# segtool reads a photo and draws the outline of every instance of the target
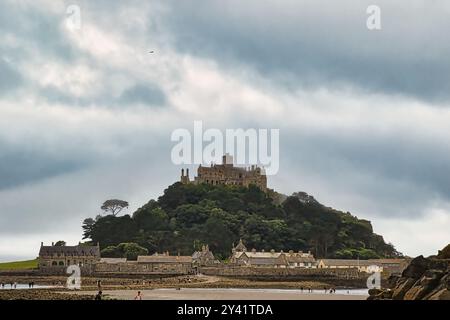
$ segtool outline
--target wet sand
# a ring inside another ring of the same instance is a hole
[[[299,292],[299,290],[254,289],[207,289],[181,288],[180,290],[174,289],[165,289],[141,290],[142,300],[366,300],[369,295],[359,294],[346,294],[338,293],[332,294]],[[137,290],[107,290],[103,292],[108,298],[122,300],[133,300],[137,294]],[[93,291],[81,291],[76,294],[91,295],[97,294]]]

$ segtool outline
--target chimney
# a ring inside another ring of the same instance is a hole
[[[181,171],[181,176],[184,177],[184,168],[182,168]]]
[[[54,242],[52,242],[52,246],[54,246]]]
[[[189,179],[189,168],[187,168],[186,171],[186,175]]]
[[[41,247],[43,247],[43,242],[41,242]]]

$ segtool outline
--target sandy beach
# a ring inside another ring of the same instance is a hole
[[[298,290],[270,289],[244,289],[240,288],[232,289],[229,288],[219,289],[183,288],[179,289],[163,289],[141,290],[142,300],[366,300],[368,295],[358,291],[358,294],[348,293],[342,293],[328,294],[317,292],[313,293],[303,292],[303,293]],[[108,290],[103,292],[109,299],[130,300],[134,300],[137,290]],[[82,295],[95,295],[96,291],[82,291],[75,293]]]

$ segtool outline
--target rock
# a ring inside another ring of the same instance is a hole
[[[391,289],[395,288],[395,287],[397,283],[401,277],[398,275],[390,275],[386,281],[385,285],[386,287]]]
[[[438,255],[425,258],[421,256],[414,258],[403,272],[400,278],[390,277],[385,284],[389,288],[393,290],[374,290],[370,291],[370,300],[392,299],[395,300],[450,300],[450,257],[450,244],[447,247],[440,251]]]
[[[429,300],[450,300],[450,290],[448,289],[442,289],[430,296]]]
[[[403,299],[406,292],[411,289],[411,287],[415,284],[416,280],[411,278],[407,278],[403,279],[400,279],[395,289],[393,290],[392,297],[393,300],[401,300]]]
[[[426,300],[432,299],[432,297],[438,293],[440,293],[439,295],[443,293],[445,294],[445,291],[450,289],[450,273],[448,273],[442,277],[439,282],[437,286],[428,293],[423,299]]]
[[[391,300],[392,298],[392,290],[388,289],[384,290],[376,289],[372,289],[368,291],[370,296],[366,299],[369,300]]]
[[[412,260],[406,269],[403,271],[402,276],[404,278],[409,278],[418,279],[424,274],[427,269],[429,269],[430,264],[429,260],[420,255]]]
[[[383,292],[383,290],[374,288],[373,289],[369,289],[368,294],[371,296],[375,296]]]
[[[440,259],[450,259],[450,245],[449,243],[446,247],[441,250],[438,251],[438,256],[436,256]]]
[[[411,289],[406,292],[404,296],[404,300],[418,300],[422,299],[430,292],[439,284],[439,280],[444,276],[444,272],[440,270],[427,270],[421,278],[415,283]]]

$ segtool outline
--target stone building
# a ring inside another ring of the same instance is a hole
[[[233,247],[230,259],[230,263],[235,264],[240,266],[255,267],[282,268],[314,268],[316,265],[316,261],[311,253],[305,253],[301,251],[295,252],[292,250],[286,253],[282,251],[278,252],[272,250],[268,252],[254,250],[248,251],[241,239],[237,246]]]
[[[51,246],[44,246],[42,242],[39,253],[39,268],[57,267],[63,267],[73,265],[78,265],[81,267],[95,264],[100,261],[100,250],[99,245],[95,246],[86,246],[82,245],[70,246],[55,246],[53,242]]]
[[[203,183],[214,185],[232,185],[248,187],[250,185],[257,185],[262,191],[267,191],[267,179],[263,169],[255,165],[248,168],[240,167],[235,167],[233,163],[233,157],[227,154],[222,157],[222,164],[213,164],[209,167],[207,167],[200,165],[197,170],[197,175],[192,182],[189,176],[189,169],[186,169],[186,175],[184,169],[181,170],[181,177],[180,181],[183,183],[194,183],[198,184]]]
[[[192,256],[193,264],[196,266],[205,266],[217,264],[218,262],[215,258],[213,254],[209,249],[209,245],[203,245],[201,251],[195,251]]]
[[[167,253],[161,254],[156,253],[156,254],[149,256],[138,256],[137,261],[140,270],[150,273],[157,273],[164,274],[162,273],[175,274],[188,274],[193,273],[193,260],[191,256],[171,256]]]
[[[361,272],[371,273],[374,272],[384,272],[392,274],[401,274],[406,267],[408,262],[406,259],[371,259],[367,260],[349,259],[320,259],[318,262],[317,267],[321,269],[325,268],[332,269],[345,269],[354,268]]]

